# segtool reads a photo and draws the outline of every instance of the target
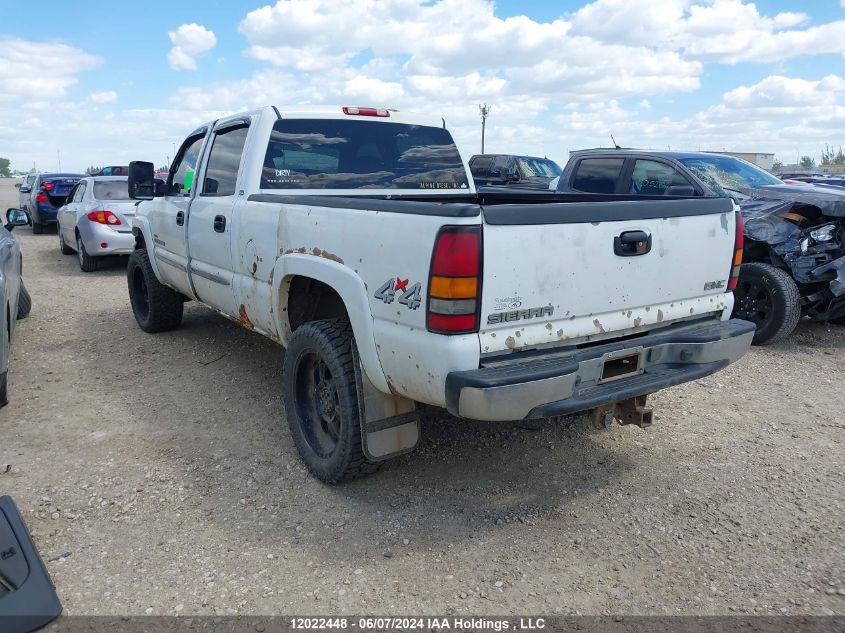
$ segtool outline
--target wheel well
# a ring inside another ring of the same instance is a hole
[[[305,276],[294,276],[288,282],[287,314],[291,332],[309,321],[336,318],[348,321],[348,313],[341,297],[335,290],[323,282]]]
[[[143,232],[139,230],[133,232],[135,239],[135,249],[141,249],[146,248],[144,236]]]

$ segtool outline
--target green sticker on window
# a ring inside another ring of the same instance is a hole
[[[194,170],[190,169],[186,171],[184,181],[183,187],[183,191],[188,191],[191,189],[194,175]]]

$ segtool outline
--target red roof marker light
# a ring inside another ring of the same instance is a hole
[[[388,117],[390,116],[390,112],[386,109],[367,107],[362,107],[344,106],[342,109],[344,114],[348,115],[361,116]]]

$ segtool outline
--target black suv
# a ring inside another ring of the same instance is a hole
[[[744,225],[744,261],[735,295],[734,316],[755,322],[758,327],[753,341],[759,345],[789,336],[803,315],[845,326],[845,191],[842,187],[812,184],[787,184],[755,165],[731,156],[706,152],[669,152],[623,149],[595,149],[573,152],[557,184],[557,192],[671,196],[711,196],[730,197],[739,205]]]

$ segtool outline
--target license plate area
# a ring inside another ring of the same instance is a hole
[[[614,381],[638,375],[643,373],[643,348],[635,348],[609,353],[603,359],[601,372],[597,383],[600,384]]]

